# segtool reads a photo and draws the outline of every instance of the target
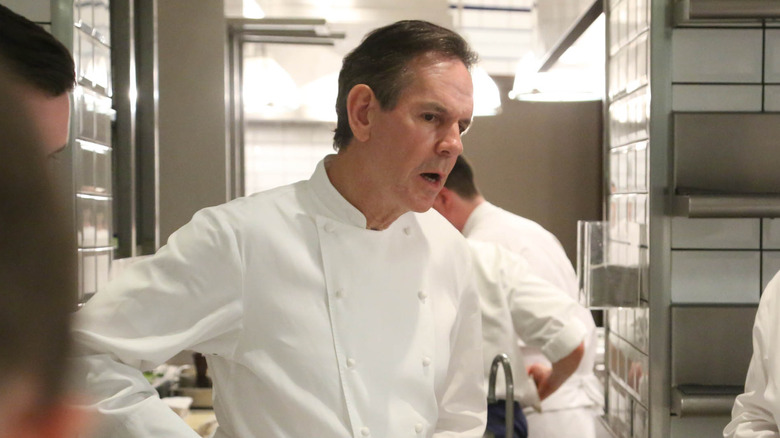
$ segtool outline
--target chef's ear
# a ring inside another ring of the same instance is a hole
[[[452,193],[444,186],[434,199],[433,208],[443,215],[448,212],[448,209],[451,204],[451,199]]]
[[[374,94],[370,87],[364,84],[358,84],[353,87],[348,94],[347,99],[347,109],[349,125],[356,140],[363,142],[370,138],[370,122],[369,113],[372,108],[377,102]]]

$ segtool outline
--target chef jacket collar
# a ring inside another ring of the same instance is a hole
[[[367,225],[367,221],[363,213],[345,199],[332,184],[325,169],[325,163],[334,157],[336,154],[330,154],[324,158],[318,163],[314,172],[310,180],[312,189],[315,194],[319,199],[332,214],[334,219],[365,229]]]
[[[480,220],[480,218],[484,216],[489,214],[493,209],[497,208],[492,204],[487,201],[484,201],[475,208],[471,213],[465,223],[462,232],[464,236],[468,237],[472,230]]]

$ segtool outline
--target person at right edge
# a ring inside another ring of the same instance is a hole
[[[761,296],[754,323],[752,336],[753,352],[746,378],[744,392],[736,397],[732,410],[732,419],[723,432],[724,438],[780,438],[778,427],[780,421],[780,356],[778,348],[780,344],[780,325],[777,320],[780,313],[780,301],[778,295],[780,288],[780,273],[777,273],[768,284]]]
[[[595,416],[602,412],[603,394],[600,383],[593,372],[596,350],[596,333],[594,319],[588,310],[576,302],[578,290],[576,275],[570,262],[557,238],[537,223],[506,211],[486,201],[477,188],[471,166],[461,154],[433,206],[470,241],[472,246],[484,243],[495,244],[527,262],[529,268],[522,278],[531,275],[555,287],[544,287],[531,283],[519,288],[518,294],[536,293],[533,300],[515,304],[541,323],[545,315],[559,318],[568,312],[572,319],[580,322],[586,331],[582,359],[570,376],[558,372],[559,380],[568,377],[555,392],[540,389],[541,406],[533,397],[525,396],[519,372],[514,373],[524,410],[519,413],[526,416],[528,438],[595,438]],[[539,349],[535,334],[518,330],[519,320],[513,317],[517,335],[513,341],[520,344],[518,369],[524,363],[536,380],[539,373],[565,365],[566,361],[557,362],[563,356],[549,353],[550,345]],[[494,331],[483,322],[483,334],[486,352],[496,342]],[[495,417],[494,413],[502,415],[503,406],[489,406],[488,429],[493,424],[502,422],[503,416]],[[480,292],[481,301],[495,292],[488,287],[481,287]],[[511,257],[503,254],[504,260]]]

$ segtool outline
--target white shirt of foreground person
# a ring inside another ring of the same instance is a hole
[[[470,437],[481,437],[485,427],[486,404],[482,378],[480,312],[466,240],[436,212],[404,214],[383,231],[366,230],[366,218],[334,189],[325,171],[325,160],[319,163],[311,179],[199,211],[154,257],[131,266],[106,289],[96,294],[78,314],[75,336],[89,368],[85,384],[96,395],[106,437],[197,437],[157,396],[140,371],[150,369],[185,349],[205,353],[214,383],[214,407],[219,425],[216,437]]]
[[[578,306],[577,302],[549,283],[533,274],[529,265],[522,257],[494,244],[469,239],[469,244],[474,255],[476,276],[482,312],[483,348],[483,363],[486,385],[488,381],[492,362],[496,355],[505,353],[515,367],[512,371],[515,388],[514,400],[525,406],[530,406],[541,409],[538,393],[532,379],[527,375],[523,365],[523,355],[517,342],[518,335],[538,349],[553,362],[557,362],[571,353],[582,342],[586,332],[585,326],[573,315]],[[504,372],[500,367],[496,380],[495,392],[498,399],[506,399]]]
[[[532,273],[570,295],[575,301],[578,297],[577,279],[571,263],[557,238],[551,233],[535,222],[509,212],[484,200],[472,211],[463,227],[462,232],[468,239],[495,243],[523,257],[529,264]],[[576,371],[558,390],[541,402],[542,412],[526,409],[529,428],[529,438],[568,438],[574,436],[585,438],[595,436],[595,415],[599,414],[603,401],[603,394],[600,382],[593,372],[597,343],[596,327],[589,310],[577,304],[572,309],[572,313],[584,326],[587,332],[585,339],[585,353]],[[521,349],[526,366],[535,363],[541,363],[550,367],[549,356],[530,342]]]
[[[753,353],[746,377],[745,392],[736,398],[732,411],[732,420],[724,430],[723,436],[727,438],[779,438],[778,424],[780,420],[780,339],[780,272],[773,277],[761,296],[753,328]]]

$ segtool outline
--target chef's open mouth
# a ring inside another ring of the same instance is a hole
[[[441,175],[436,173],[422,173],[421,176],[425,179],[431,182],[438,183],[441,179]]]

